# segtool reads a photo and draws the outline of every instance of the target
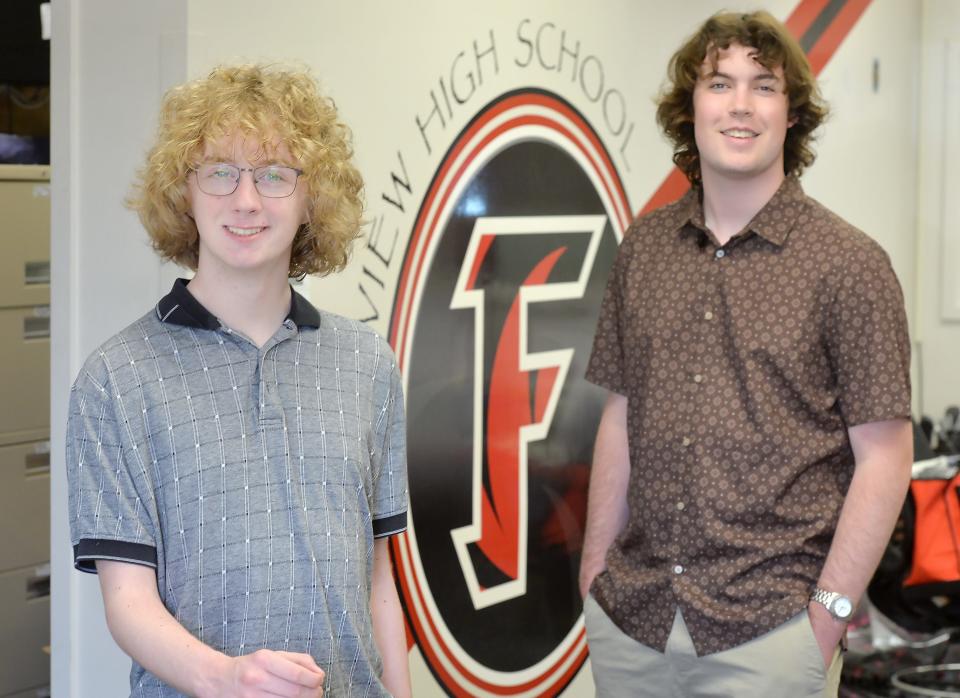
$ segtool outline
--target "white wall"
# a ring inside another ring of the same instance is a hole
[[[917,3],[879,0],[870,6],[820,77],[821,88],[832,112],[817,141],[818,158],[803,180],[807,192],[876,239],[887,250],[903,288],[909,314],[913,307],[915,270],[915,235],[918,122],[918,88],[920,15]],[[875,60],[878,66],[878,87],[874,91],[873,70]]]
[[[152,306],[174,272],[156,261],[136,220],[120,203],[152,133],[159,97],[166,86],[204,73],[214,63],[239,59],[294,60],[311,65],[355,132],[358,161],[368,183],[369,218],[402,231],[397,250],[399,257],[418,203],[443,152],[474,113],[490,99],[511,88],[533,84],[552,89],[571,101],[595,125],[618,164],[634,211],[644,204],[669,170],[669,150],[653,124],[653,102],[669,55],[706,15],[726,5],[720,0],[700,0],[670,5],[630,0],[604,0],[593,4],[497,0],[480,3],[355,1],[344,3],[307,1],[275,3],[265,16],[263,3],[250,0],[148,3],[60,0],[54,4],[53,81],[53,442],[62,445],[69,386],[83,358],[101,340]],[[919,217],[924,234],[920,263],[916,264],[914,224],[930,195],[924,185],[936,171],[934,133],[923,133],[920,179],[917,184],[917,115],[920,26],[919,5],[895,0],[875,0],[822,74],[822,86],[835,111],[818,148],[821,157],[804,179],[807,191],[877,238],[890,253],[911,305],[921,309],[911,320],[922,332],[928,365],[945,364],[950,340],[955,352],[960,331],[931,321],[929,268],[936,258],[933,222]],[[129,664],[106,634],[95,579],[72,571],[67,526],[63,450],[53,449],[53,691],[55,696],[122,696]],[[634,130],[624,155],[618,154],[623,141],[602,127],[602,112],[567,75],[532,64],[523,68],[515,31],[525,17],[536,27],[549,20],[604,64],[606,83],[622,91]],[[427,112],[431,95],[459,52],[487,42],[489,30],[498,38],[499,71],[485,65],[484,81],[444,128],[431,131],[432,153],[422,147],[413,117]],[[359,249],[354,264],[342,276],[308,284],[315,303],[359,317],[367,311],[356,291],[367,256]],[[930,81],[931,32],[951,20],[954,36],[960,32],[958,9],[952,0],[926,1],[924,80]],[[382,202],[401,148],[414,193],[404,214]],[[399,264],[378,270],[385,283],[377,329],[384,331]],[[956,367],[941,397],[926,389],[928,409],[960,392]],[[777,16],[786,19],[797,0],[772,0],[764,5]],[[584,671],[568,695],[591,695],[592,689]],[[880,89],[872,91],[873,59],[880,61]],[[918,303],[913,290],[917,268],[922,271]],[[925,110],[924,125],[937,120]]]
[[[150,249],[136,217],[121,205],[148,143],[162,91],[185,77],[186,0],[157,3],[132,3],[103,0],[59,0],[53,4],[52,68],[52,279],[51,408],[52,475],[51,480],[52,694],[56,696],[126,696],[129,662],[110,640],[104,621],[96,577],[74,572],[68,531],[66,481],[63,448],[69,388],[84,358],[105,338],[146,311],[155,301],[160,288],[161,266]]]
[[[919,162],[916,229],[918,238],[916,323],[923,369],[922,394],[924,413],[939,419],[946,406],[960,403],[960,321],[944,320],[942,291],[946,274],[956,278],[960,273],[960,258],[944,258],[946,235],[960,237],[960,231],[945,228],[944,205],[948,199],[956,200],[960,192],[946,190],[944,182],[947,167],[952,167],[956,183],[958,162],[945,160],[944,141],[946,132],[945,113],[947,41],[960,42],[960,4],[952,0],[924,0],[922,17],[922,65],[919,83],[921,97],[919,114],[920,118]]]

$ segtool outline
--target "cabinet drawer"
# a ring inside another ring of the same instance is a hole
[[[0,169],[0,225],[0,238],[3,242],[3,253],[0,257],[0,307],[48,304],[50,296],[50,198],[49,167],[6,166]]]
[[[49,323],[49,305],[23,308],[0,308],[0,383],[5,391],[0,404],[0,432],[22,432],[39,429],[49,428],[50,354]],[[10,443],[10,440],[0,440],[0,443]]]
[[[0,571],[22,568],[49,560],[50,516],[50,441],[0,446],[0,531],[6,532],[0,539]]]
[[[44,648],[49,642],[49,565],[45,565],[0,573],[0,606],[4,613],[4,621],[0,626],[0,695],[19,692],[35,687],[49,684],[50,659]]]

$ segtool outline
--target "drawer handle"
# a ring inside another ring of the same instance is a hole
[[[50,452],[43,453],[30,453],[25,455],[25,475],[28,479],[32,478],[48,476],[50,472]]]
[[[50,337],[50,317],[24,317],[24,339],[41,339]]]
[[[46,574],[38,574],[28,579],[26,583],[26,600],[33,600],[45,598],[50,596],[50,576],[48,571]]]
[[[50,260],[44,261],[26,261],[24,267],[24,276],[26,285],[50,284],[51,273],[50,268]]]

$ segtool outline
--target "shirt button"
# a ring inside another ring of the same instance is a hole
[[[718,249],[715,253],[715,258],[720,259],[724,257],[726,253],[723,249]]]
[[[700,374],[695,374],[693,377],[693,381],[698,384],[702,382],[704,377]]]
[[[708,310],[704,314],[704,319],[708,321],[713,319],[714,316],[712,312]]]
[[[689,446],[691,443],[691,441],[689,437],[683,437],[682,441],[682,445],[685,447]]]
[[[682,574],[684,571],[684,569],[682,565],[676,564],[673,568],[673,572],[678,575]]]
[[[681,501],[676,503],[676,507],[678,511],[683,511],[685,508],[685,503]]]

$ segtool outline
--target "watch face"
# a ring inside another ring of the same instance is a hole
[[[853,609],[850,600],[845,597],[839,597],[833,604],[833,610],[837,617],[844,619],[848,618],[852,613]]]

